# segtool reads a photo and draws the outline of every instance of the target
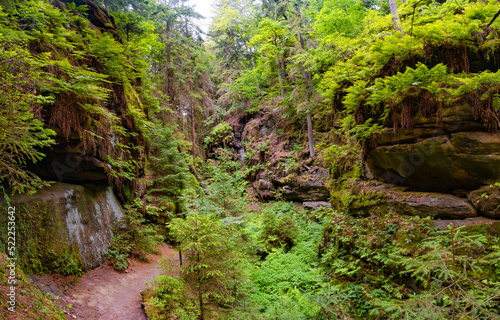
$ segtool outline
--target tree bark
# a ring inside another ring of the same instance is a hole
[[[196,157],[196,142],[195,123],[195,110],[194,112],[195,99],[191,96],[193,93],[194,87],[193,89],[192,69],[190,66],[189,71],[189,99],[191,118],[192,141],[193,145],[192,148],[193,155],[193,159],[197,158]],[[188,56],[190,56],[190,52],[188,50]]]
[[[281,96],[284,97],[285,95],[284,83],[282,74],[281,69],[280,63],[278,58],[276,58],[275,61],[276,61],[276,65],[278,69],[279,85],[280,83],[281,92]]]
[[[194,102],[192,98],[190,103],[191,107],[191,118],[192,130],[193,148],[192,146],[193,157],[195,160],[196,156],[196,144],[195,125],[195,119],[194,106]]]
[[[313,99],[315,94],[314,86],[312,82],[312,78],[310,72],[306,70],[303,62],[301,60],[301,65],[306,85],[305,95],[306,103],[310,103],[310,92],[311,92]],[[307,114],[307,122],[308,140],[310,156],[311,158],[315,156],[315,144],[313,130],[312,121],[312,117],[310,112],[308,109]],[[299,30],[299,35],[300,43],[302,50],[306,51],[305,43],[304,38],[301,32]],[[300,8],[297,4],[297,17],[301,18]]]
[[[389,0],[390,9],[393,23],[396,30],[400,32],[401,35],[404,35],[402,29],[400,22],[400,19],[398,14],[397,5],[395,1],[396,0]]]

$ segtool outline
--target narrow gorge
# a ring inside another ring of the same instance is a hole
[[[366,1],[346,0],[295,1],[212,0],[213,15],[209,15],[203,1],[171,0],[0,0],[0,211],[0,319],[170,320],[249,319],[500,319],[500,25],[498,4],[490,1],[374,0]]]

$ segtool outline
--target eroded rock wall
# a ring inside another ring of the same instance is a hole
[[[390,184],[404,187],[411,191],[395,193],[386,187],[377,187],[400,213],[412,215],[431,216],[435,218],[449,218],[462,219],[479,215],[500,219],[498,198],[500,194],[498,188],[489,187],[500,181],[500,133],[491,131],[479,120],[474,118],[471,106],[465,102],[444,108],[441,123],[435,116],[426,118],[419,111],[414,117],[414,129],[405,129],[399,128],[395,131],[388,127],[379,137],[377,146],[369,150],[366,159],[370,176],[374,179]]]
[[[112,230],[113,224],[118,223],[123,216],[123,210],[111,188],[105,185],[99,186],[85,186],[61,183],[55,183],[49,187],[44,187],[34,195],[26,195],[13,197],[10,204],[16,208],[18,249],[20,256],[19,260],[24,270],[34,272],[49,272],[54,261],[63,256],[70,256],[80,263],[84,270],[88,270],[99,266],[105,259],[105,253],[113,235]],[[7,224],[4,216],[0,220],[2,226]]]

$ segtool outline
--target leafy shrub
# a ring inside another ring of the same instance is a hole
[[[129,260],[128,259],[128,254],[126,253],[120,253],[119,251],[112,249],[108,249],[107,253],[107,257],[110,261],[110,263],[116,271],[125,271],[128,267]]]
[[[295,244],[295,239],[299,231],[296,225],[295,219],[293,215],[294,211],[292,204],[284,202],[278,202],[264,209],[261,213],[262,225],[261,238],[267,251],[270,252],[276,248],[284,248],[285,251],[289,251]]]
[[[81,265],[79,261],[77,261],[74,255],[68,254],[63,254],[58,257],[52,262],[53,268],[53,272],[57,274],[68,275],[81,276],[84,272]]]
[[[146,259],[148,255],[154,252],[156,247],[163,241],[163,236],[158,234],[157,227],[153,225],[148,225],[137,207],[140,201],[134,205],[125,205],[125,211],[124,220],[120,222],[114,229],[114,236],[108,249],[108,255],[111,259],[111,264],[118,270],[125,270],[128,264],[126,257],[134,255],[141,259]],[[124,223],[124,228],[119,225]]]
[[[187,320],[193,320],[198,319],[199,314],[194,303],[186,297],[185,285],[184,281],[165,274],[161,274],[154,279],[147,290],[142,293],[145,307],[145,311],[149,319],[154,320],[172,319]]]
[[[221,122],[221,123],[214,127],[204,141],[206,146],[217,146],[215,147],[226,146],[233,138],[233,129],[230,125],[225,122]]]
[[[414,217],[406,218],[397,216],[358,218],[332,212],[330,225],[325,230],[323,241],[320,247],[321,263],[335,290],[345,297],[344,303],[350,307],[358,317],[436,319],[473,318],[477,317],[486,319],[498,317],[499,281],[492,273],[499,258],[498,248],[486,246],[486,237],[469,234],[461,229],[452,229],[437,231],[430,227],[429,219]],[[333,308],[340,312],[339,306],[329,304],[326,308]]]

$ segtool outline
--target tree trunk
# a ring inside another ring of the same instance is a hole
[[[394,25],[395,30],[399,31],[402,36],[403,34],[402,28],[401,26],[399,17],[397,9],[397,5],[395,1],[396,0],[389,0],[390,9],[393,23]]]
[[[309,91],[314,99],[315,93],[314,86],[312,82],[312,78],[310,72],[306,70],[303,62],[301,62],[301,65],[306,86],[306,91],[305,97],[306,103],[310,103],[310,96]],[[310,155],[311,158],[315,156],[315,143],[314,139],[312,121],[312,117],[310,112],[308,109],[307,114],[307,120],[308,140]],[[301,31],[299,34],[300,43],[302,50],[306,51],[305,43],[304,38]],[[300,19],[301,15],[300,8],[297,4],[297,15]]]
[[[210,193],[207,186],[205,184],[200,176],[197,172],[195,168],[191,163],[190,165],[190,171],[195,177],[200,184],[200,186],[204,189],[206,194],[209,195],[210,195]]]
[[[284,83],[283,78],[281,71],[281,68],[280,63],[278,58],[276,58],[275,61],[276,61],[276,65],[278,69],[279,85],[280,83],[281,92],[281,96],[284,97],[285,95]]]
[[[286,70],[286,63],[284,58],[282,59],[281,60],[281,66],[283,75],[283,79],[286,84],[288,81],[288,76]]]
[[[193,148],[192,146],[193,157],[195,160],[196,156],[196,144],[195,125],[195,120],[194,105],[194,101],[191,101],[190,106],[191,104],[191,120],[192,132]]]
[[[315,155],[315,150],[314,152],[315,144],[313,133],[312,122],[311,112],[307,112],[307,121],[308,135],[309,149],[310,153],[310,157],[314,157]]]
[[[200,319],[203,320],[204,318],[203,298],[202,291],[202,287],[201,285],[202,281],[200,273],[200,268],[197,268],[197,276],[198,292],[198,296],[200,312]],[[197,252],[196,258],[198,266],[200,265],[201,261],[199,252]]]
[[[195,113],[194,108],[195,100],[194,98],[190,96],[189,101],[190,101],[191,121],[192,136],[193,146],[192,145],[193,159],[197,158],[196,157],[196,143],[195,122]],[[193,92],[193,90],[192,69],[190,68],[189,72],[189,76],[190,84],[189,83],[190,94],[194,93]]]

